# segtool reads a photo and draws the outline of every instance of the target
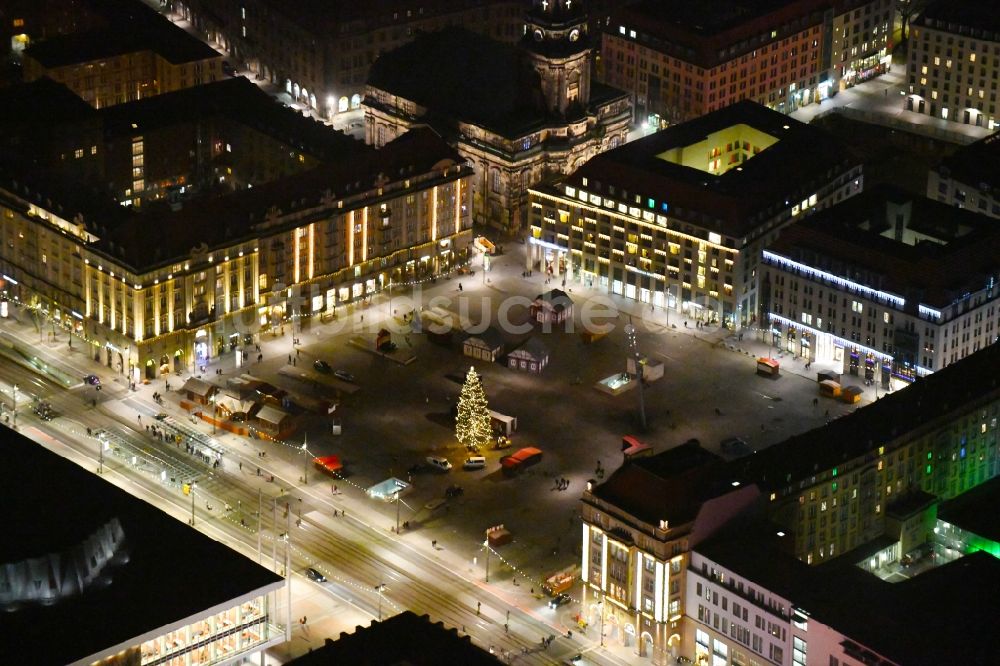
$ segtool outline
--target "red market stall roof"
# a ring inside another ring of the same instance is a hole
[[[543,453],[540,449],[533,447],[526,447],[519,450],[515,453],[513,455],[502,458],[501,461],[502,466],[506,468],[515,467],[522,462],[536,455],[540,455]]]
[[[631,457],[643,452],[651,449],[651,447],[642,443],[636,438],[630,435],[625,435],[622,439],[622,450],[626,458]]]
[[[312,460],[314,464],[329,472],[337,472],[343,469],[343,466],[338,456],[334,456],[316,457]]]
[[[776,359],[760,357],[756,360],[758,365],[764,365],[768,367],[774,368],[778,368],[780,364]]]

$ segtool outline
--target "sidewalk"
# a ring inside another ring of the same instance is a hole
[[[957,143],[971,143],[993,133],[985,127],[979,127],[906,110],[908,86],[906,82],[906,60],[894,60],[888,73],[839,92],[831,98],[802,107],[789,115],[793,118],[806,123],[830,113],[841,112],[852,118]]]

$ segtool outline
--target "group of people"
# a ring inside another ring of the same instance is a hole
[[[558,491],[566,490],[569,486],[570,480],[565,478],[559,477],[561,478],[556,479],[554,490],[560,490]]]

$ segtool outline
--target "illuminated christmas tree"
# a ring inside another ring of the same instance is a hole
[[[457,407],[456,424],[456,438],[463,444],[471,448],[485,447],[491,442],[492,436],[491,418],[485,393],[478,374],[470,367],[460,395]]]

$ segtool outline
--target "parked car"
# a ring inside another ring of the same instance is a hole
[[[486,468],[486,458],[482,456],[471,456],[464,461],[463,465],[463,469],[468,470],[478,470]]]
[[[548,605],[550,608],[555,609],[570,602],[571,598],[566,593],[562,593],[553,597],[549,600]]]
[[[326,373],[330,373],[332,370],[331,366],[325,361],[321,359],[317,359],[313,364],[314,369],[319,372]]]
[[[344,381],[352,383],[356,381],[354,375],[346,371],[342,370],[336,370],[333,374],[338,378]]]
[[[101,381],[99,377],[93,374],[85,376],[83,381],[87,384],[93,386],[101,386]]]
[[[310,567],[306,569],[305,573],[310,580],[321,583],[326,582],[326,578],[322,573],[315,569]]]
[[[452,465],[446,458],[437,456],[427,456],[426,461],[431,467],[440,471],[448,472],[452,469]]]

